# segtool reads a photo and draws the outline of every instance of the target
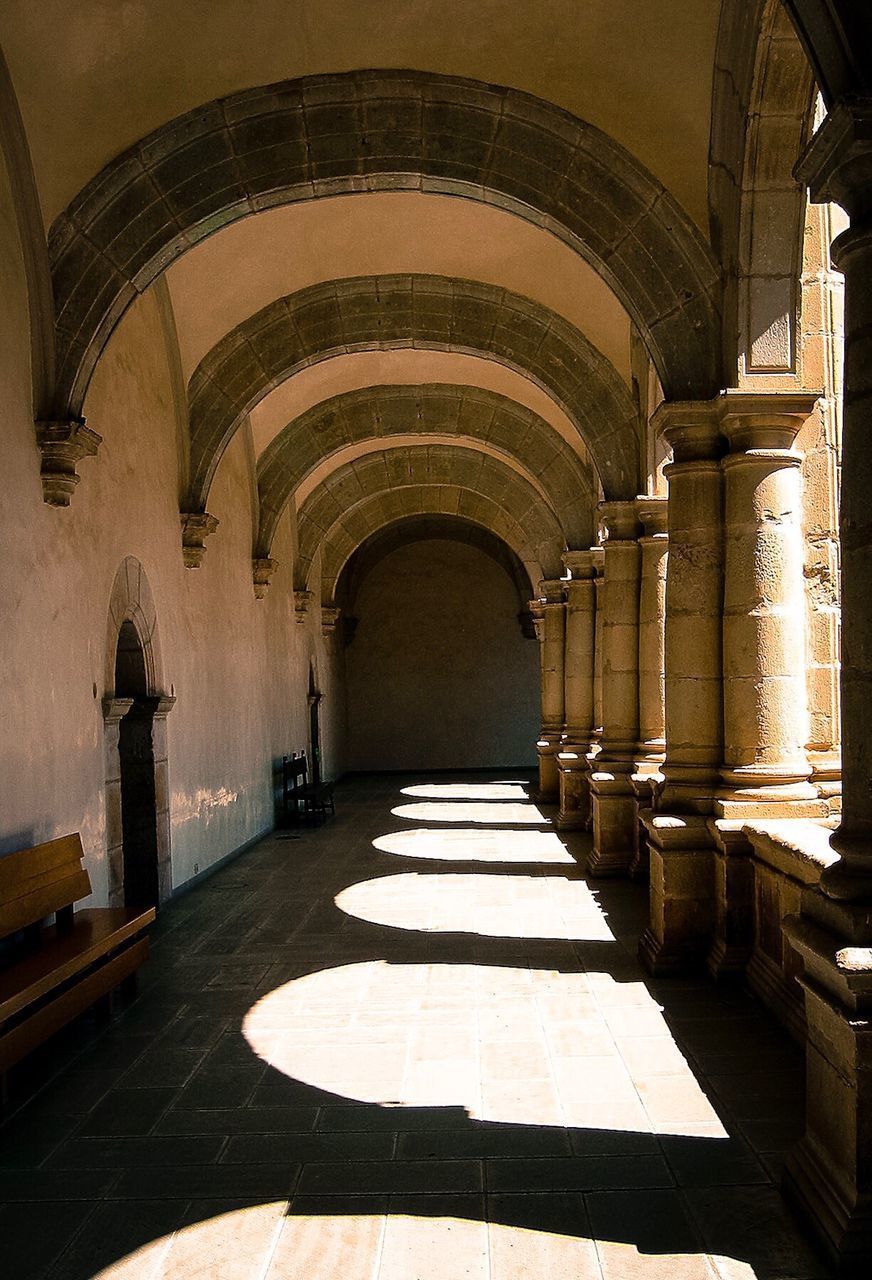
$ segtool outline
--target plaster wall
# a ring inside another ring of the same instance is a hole
[[[506,571],[476,546],[432,539],[396,549],[376,565],[360,586],[354,610],[359,621],[353,642],[346,651],[348,714],[348,767],[353,770],[501,767],[533,767],[538,726],[538,646],[522,637],[517,618],[517,592]]]
[[[142,296],[124,319],[100,363],[86,405],[87,424],[104,438],[97,456],[79,463],[80,483],[67,510],[43,503],[33,425],[26,286],[7,175],[0,169],[0,391],[3,408],[4,501],[0,507],[0,692],[3,708],[0,760],[0,854],[72,831],[81,831],[96,903],[108,899],[103,699],[114,655],[107,656],[107,615],[113,579],[124,556],[134,556],[144,568],[155,602],[162,660],[155,683],[177,699],[167,721],[173,884],[177,886],[272,824],[271,761],[305,739],[309,641],[293,621],[291,530],[283,520],[275,545],[281,566],[266,600],[255,601],[251,577],[252,499],[250,438],[240,431],[219,467],[211,508],[220,520],[201,570],[185,570],[181,554],[177,489],[177,421],[160,312],[152,291]]]

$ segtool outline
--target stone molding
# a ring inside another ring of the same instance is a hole
[[[76,467],[83,458],[96,455],[103,438],[86,426],[83,420],[69,419],[65,420],[40,420],[36,422],[36,438],[42,457],[40,474],[45,504],[57,507],[66,507],[70,505],[72,495],[80,480]]]
[[[253,585],[255,598],[259,600],[264,599],[273,576],[279,566],[279,562],[268,557],[254,557],[252,561]]]
[[[186,568],[195,569],[201,567],[205,552],[205,539],[217,530],[219,523],[217,518],[205,512],[180,512],[183,559]]]
[[[302,624],[306,621],[309,611],[314,599],[314,594],[311,590],[298,589],[293,590],[296,623]]]
[[[321,605],[321,627],[322,635],[326,637],[336,635],[342,612],[340,607]]]

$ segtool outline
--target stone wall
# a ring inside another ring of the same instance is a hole
[[[517,591],[505,570],[475,546],[433,539],[398,548],[376,565],[361,585],[353,611],[359,620],[353,641],[346,651],[349,744],[348,767],[355,770],[499,767],[533,767],[538,726],[538,645],[523,638],[518,621]]]

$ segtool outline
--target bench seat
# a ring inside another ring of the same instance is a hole
[[[80,837],[76,834],[0,858],[0,939],[9,938],[8,954],[0,960],[0,1095],[5,1084],[5,1072],[83,1011],[109,996],[122,983],[135,980],[135,974],[148,955],[148,928],[155,919],[155,909],[90,908],[74,911],[74,903],[91,892]]]

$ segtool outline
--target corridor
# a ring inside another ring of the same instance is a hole
[[[337,819],[320,828],[274,835],[163,909],[137,1000],[111,1022],[83,1022],[20,1074],[0,1140],[2,1273],[14,1280],[206,1280],[521,1280],[750,1279],[809,1280],[831,1274],[794,1222],[777,1189],[783,1152],[802,1130],[802,1057],[749,997],[702,981],[645,979],[634,954],[646,917],[646,891],[628,882],[586,882],[580,870],[588,837],[560,837],[515,775],[358,778],[337,787]]]

